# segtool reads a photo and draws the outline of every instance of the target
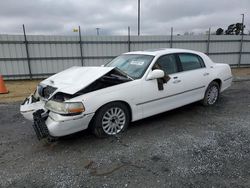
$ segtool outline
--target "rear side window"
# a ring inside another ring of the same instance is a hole
[[[154,69],[158,68],[159,69],[163,70],[165,73],[170,74],[178,72],[177,64],[176,59],[174,54],[168,54],[170,55],[166,55],[162,56],[159,58],[154,66]]]
[[[181,66],[182,64],[183,71],[192,70],[201,68],[205,67],[203,60],[198,55],[185,53],[186,54],[180,54],[178,55],[180,60]]]

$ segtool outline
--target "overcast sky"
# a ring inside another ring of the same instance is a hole
[[[82,34],[86,35],[96,35],[96,27],[100,28],[100,35],[125,35],[127,32],[127,26],[131,27],[132,34],[137,34],[137,0],[1,0],[0,9],[0,34],[16,34],[22,32],[22,24],[25,24],[26,28],[28,34],[46,34],[74,35],[72,29],[80,25],[82,29]],[[250,0],[141,0],[141,35],[164,35],[170,33],[170,28],[174,26],[174,34],[178,33],[183,34],[185,31],[198,33],[205,32],[210,26],[214,32],[219,27],[225,28],[232,23],[241,22],[241,14],[245,12],[245,18],[246,32],[250,31]]]

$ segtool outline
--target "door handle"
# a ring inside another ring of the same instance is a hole
[[[173,83],[176,84],[182,81],[180,80],[174,80]]]
[[[208,73],[204,73],[203,76],[208,76],[210,74]]]

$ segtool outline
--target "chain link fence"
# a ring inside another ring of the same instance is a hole
[[[72,66],[99,66],[109,61],[115,57],[125,52],[139,50],[162,48],[181,48],[195,50],[203,52],[210,56],[213,61],[220,63],[226,63],[232,66],[250,66],[250,36],[244,35],[211,35],[210,31],[205,35],[189,35],[175,36],[171,31],[171,35],[151,36],[131,36],[128,29],[128,36],[81,36],[81,32],[76,36],[60,36],[26,35],[24,26],[24,35],[0,35],[0,73],[6,79],[30,79],[43,78],[63,70]]]

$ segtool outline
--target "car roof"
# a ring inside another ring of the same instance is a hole
[[[188,53],[201,54],[201,52],[190,50],[185,49],[171,48],[161,48],[157,49],[151,49],[140,51],[136,51],[125,53],[123,54],[138,54],[147,55],[158,56],[171,53]]]

